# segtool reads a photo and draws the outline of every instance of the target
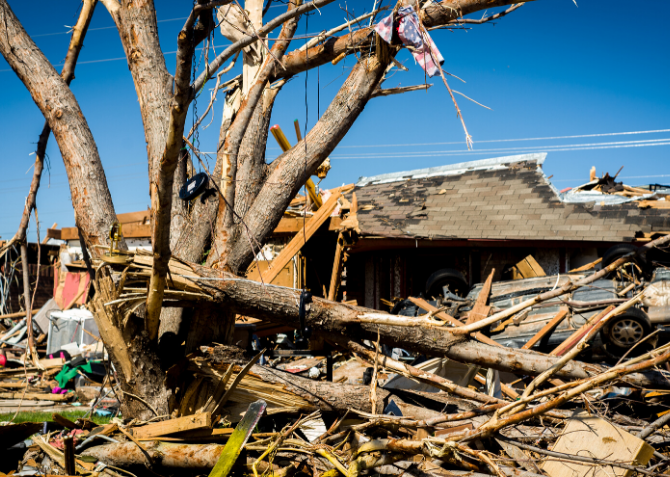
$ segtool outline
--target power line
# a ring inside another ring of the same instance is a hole
[[[416,152],[414,157],[420,157],[424,155],[429,156],[432,154],[444,154],[470,152],[497,153],[511,151],[528,150],[538,151],[552,150],[558,148],[597,146],[611,146],[629,144],[639,144],[669,142],[670,138],[662,138],[660,139],[639,140],[631,141],[621,141],[609,142],[556,145],[530,146],[522,146],[501,148],[481,149],[477,151],[460,150],[426,151]],[[375,157],[380,153],[359,153],[355,156],[331,155],[331,157],[347,157],[354,158]],[[383,157],[407,157],[407,153],[403,152],[390,152],[383,154]]]
[[[599,137],[625,135],[650,134],[670,132],[670,129],[660,129],[658,130],[650,130],[595,134],[575,135],[565,136],[543,137],[528,138],[506,139],[488,140],[476,141],[474,144],[504,142],[513,142],[543,140],[570,139],[576,138]],[[343,145],[337,147],[339,148],[361,148],[384,147],[411,147],[437,145],[447,145],[462,144],[464,141],[457,141],[455,142],[414,143],[398,144],[387,144],[365,145]],[[278,149],[280,148],[272,147],[270,149]]]
[[[553,149],[538,147],[533,150],[515,149],[505,151],[505,154],[527,153],[536,152],[561,152],[572,151],[591,150],[612,149],[638,147],[663,146],[669,146],[670,142],[665,142],[661,143],[641,143],[605,146],[568,147]],[[420,155],[422,154],[411,154],[396,156],[381,155],[377,156],[346,156],[340,157],[330,156],[333,160],[388,159],[415,158],[467,156],[487,154],[486,155],[496,154],[489,149],[489,151],[469,151],[463,150],[463,152],[445,153]]]
[[[69,29],[68,31],[51,33],[40,34],[34,35],[29,35],[33,38],[50,36],[65,35],[70,34],[72,31],[71,26],[63,25]],[[102,27],[90,28],[87,29],[87,32],[104,30],[113,29],[118,29],[114,24],[113,26]],[[161,20],[157,20],[157,23],[169,22],[173,21],[184,20],[189,17],[180,17],[178,18],[167,19]]]

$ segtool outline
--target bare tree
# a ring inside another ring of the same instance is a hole
[[[288,51],[301,16],[329,4],[334,0],[290,1],[285,12],[265,22],[257,13],[262,0],[248,0],[250,14],[231,0],[198,0],[178,35],[175,76],[169,74],[159,40],[153,0],[101,0],[116,24],[138,97],[146,141],[152,216],[153,259],[144,314],[137,308],[108,306],[116,299],[126,277],[116,284],[105,265],[96,270],[96,292],[92,306],[100,332],[116,365],[124,394],[124,415],[143,418],[171,414],[185,378],[173,370],[165,376],[174,359],[161,359],[158,349],[160,330],[171,320],[180,321],[179,308],[167,308],[164,293],[171,258],[176,257],[203,277],[224,279],[242,274],[278,223],[288,205],[309,178],[344,137],[372,97],[377,95],[385,74],[402,45],[384,43],[369,26],[338,36],[323,35],[306,47]],[[5,0],[0,0],[0,51],[30,93],[44,117],[59,146],[67,172],[77,226],[90,255],[97,256],[103,246],[108,246],[108,233],[117,218],[95,140],[65,76],[59,75],[23,28]],[[185,180],[187,156],[183,155],[186,115],[198,91],[209,81],[215,79],[226,62],[244,51],[245,77],[236,81],[229,92],[220,134],[216,164],[211,174],[219,192],[187,209],[177,197],[178,188]],[[326,111],[301,142],[268,165],[264,159],[271,109],[286,79],[336,59],[355,54],[358,60]],[[271,314],[275,320],[287,319],[280,295],[259,292],[256,284],[249,293],[226,293],[221,281],[218,286],[210,293],[217,305],[204,305],[190,311],[189,349],[210,342],[229,342],[236,312]],[[427,30],[461,22],[463,16],[482,10],[517,3],[509,0],[444,0],[440,2],[411,2],[400,0],[393,11],[406,4],[419,8],[421,21]],[[196,80],[191,82],[193,53],[216,30],[215,8],[224,33],[233,43],[211,61]],[[265,37],[279,28],[279,39],[270,50]],[[468,339],[454,336],[443,344],[447,347]],[[351,314],[352,310],[335,307],[330,312]],[[206,268],[195,265],[208,252]],[[39,174],[30,190],[38,188]],[[410,333],[402,339],[417,338]]]

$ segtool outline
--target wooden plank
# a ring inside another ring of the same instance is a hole
[[[56,228],[58,224],[54,223],[51,228],[47,228],[47,233],[45,237],[42,242],[42,243],[46,243],[50,238],[59,239],[61,238],[61,234],[60,230]]]
[[[71,429],[79,429],[82,428],[70,420],[61,415],[57,413],[53,413],[52,416],[52,420],[57,423],[66,428]]]
[[[342,273],[342,263],[344,244],[344,238],[342,232],[339,232],[337,239],[334,260],[329,287],[328,296],[328,300],[333,301],[336,299],[337,293],[340,285]]]
[[[561,308],[557,314],[539,331],[525,344],[522,347],[522,349],[530,349],[546,335],[550,332],[554,330],[563,320],[567,316],[568,310],[567,308]]]
[[[280,271],[271,283],[279,286],[283,286],[293,288],[294,286],[294,265],[292,261],[289,261]],[[270,261],[254,261],[249,267],[246,274],[246,278],[256,281],[260,281],[260,276],[267,271],[270,265]]]
[[[117,214],[117,220],[123,225],[134,222],[146,222],[150,221],[151,217],[151,210],[145,210],[143,211],[134,212],[119,214]]]
[[[585,412],[569,420],[561,435],[553,446],[552,451],[571,455],[581,455],[596,459],[608,460],[645,467],[651,459],[655,449],[644,441],[598,417],[587,416]],[[551,477],[625,477],[633,475],[633,471],[607,465],[594,466],[590,464],[564,461],[559,459],[547,459],[542,466],[542,470]]]
[[[586,271],[592,269],[598,264],[602,262],[602,257],[594,261],[577,268],[571,270],[567,273],[579,272]]]
[[[493,268],[486,280],[480,292],[472,309],[469,313],[465,324],[473,323],[487,317],[491,307],[486,305],[490,294],[493,279],[495,272],[495,268]]]
[[[61,358],[47,358],[43,359],[39,360],[40,365],[46,369],[58,367],[62,367],[65,363],[65,359]]]
[[[299,217],[283,217],[273,232],[273,234],[294,234],[300,231],[302,231],[305,220]],[[343,220],[339,217],[328,217],[327,224],[328,231],[338,231],[340,228],[340,224]],[[307,219],[308,222],[311,219]]]
[[[33,393],[28,392],[24,394],[21,392],[11,393],[13,392],[2,392],[0,395],[0,399],[19,399],[41,401],[56,401],[60,402],[68,400],[72,396],[68,394],[63,394]]]
[[[539,277],[546,276],[546,273],[532,255],[528,255],[523,259],[516,264],[515,263],[515,267],[521,275],[525,278]]]
[[[592,328],[596,327],[600,328],[605,324],[600,321],[609,313],[615,309],[615,305],[611,305],[599,313],[593,316],[583,325],[557,347],[548,354],[554,356],[561,356],[574,347]]]
[[[324,223],[335,209],[340,195],[340,190],[336,188],[331,196],[305,225],[304,232],[298,232],[282,251],[272,262],[269,269],[263,273],[262,278],[263,283],[270,283],[290,260],[297,254],[306,242]]]
[[[133,428],[133,436],[137,439],[144,439],[177,433],[177,432],[190,431],[198,429],[211,428],[212,422],[210,413],[201,413],[146,425],[141,427]]]

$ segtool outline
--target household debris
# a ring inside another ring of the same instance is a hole
[[[173,414],[142,422],[116,417],[111,424],[96,427],[86,420],[69,421],[58,414],[25,449],[18,471],[27,473],[38,461],[40,472],[64,474],[67,462],[62,450],[72,438],[76,474],[114,467],[135,472],[198,472],[223,477],[230,474],[328,475],[342,473],[348,477],[366,473],[385,475],[458,475],[464,471],[479,475],[519,475],[525,472],[552,477],[575,475],[670,475],[669,427],[670,373],[662,370],[670,358],[670,343],[660,343],[649,334],[599,361],[593,353],[590,364],[575,361],[582,350],[597,346],[597,333],[635,309],[638,314],[664,302],[665,281],[670,275],[660,266],[649,275],[634,273],[643,254],[628,253],[598,271],[494,282],[491,275],[464,298],[450,293],[448,283],[438,299],[415,298],[408,302],[427,313],[418,316],[362,315],[358,321],[376,323],[380,332],[386,327],[453,333],[466,328],[485,343],[493,341],[478,330],[533,322],[547,336],[562,337],[560,342],[549,340],[527,357],[561,357],[545,370],[528,368],[520,361],[517,372],[498,372],[484,366],[458,362],[351,337],[347,333],[335,334],[324,326],[320,337],[329,354],[302,348],[303,334],[253,337],[247,350],[233,346],[214,345],[201,347],[166,373],[187,373],[190,377]],[[204,291],[189,278],[186,267],[175,262],[169,297],[189,297]],[[125,265],[135,277],[152,257],[136,252]],[[535,316],[542,312],[550,323],[571,323],[569,332],[546,332],[546,323]],[[308,329],[320,303],[311,305],[301,329]],[[71,359],[55,368],[63,375],[80,365]],[[586,372],[575,380],[562,371],[575,366]],[[584,325],[576,321],[577,311],[590,313]],[[592,297],[588,293],[618,294],[618,298]],[[111,373],[107,394],[118,387]],[[644,302],[645,291],[653,286],[650,301]],[[670,240],[667,236],[650,244],[659,246]]]

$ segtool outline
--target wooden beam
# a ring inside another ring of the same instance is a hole
[[[273,234],[295,234],[302,230],[304,220],[303,218],[283,217],[273,232]],[[328,231],[339,231],[342,220],[340,217],[329,217],[326,222]]]
[[[342,270],[342,263],[344,244],[343,232],[339,232],[336,245],[334,261],[332,270],[327,300],[335,301],[341,280]]]
[[[57,228],[58,223],[54,223],[51,228],[47,229],[47,233],[45,237],[42,242],[44,244],[51,238],[60,239],[60,232]]]
[[[137,439],[147,439],[176,433],[184,431],[190,431],[200,429],[211,428],[212,422],[210,413],[201,413],[150,424],[141,427],[133,428],[133,436]]]
[[[614,304],[610,306],[593,316],[569,337],[553,350],[549,354],[552,356],[561,356],[571,349],[589,332],[595,327],[599,328],[603,326],[602,319],[613,310],[616,308]]]
[[[306,242],[325,222],[336,208],[338,199],[341,194],[339,188],[334,190],[331,196],[306,224],[304,231],[298,232],[277,257],[273,260],[268,269],[262,274],[262,283],[270,283],[289,261],[299,252]]]
[[[522,345],[522,349],[530,349],[546,335],[555,329],[563,320],[567,316],[568,310],[567,308],[561,308],[558,313],[554,317],[523,346]]]
[[[493,268],[486,280],[481,290],[473,307],[469,313],[466,322],[468,324],[475,322],[487,317],[491,307],[486,305],[491,291],[492,283],[495,272],[495,268]]]

